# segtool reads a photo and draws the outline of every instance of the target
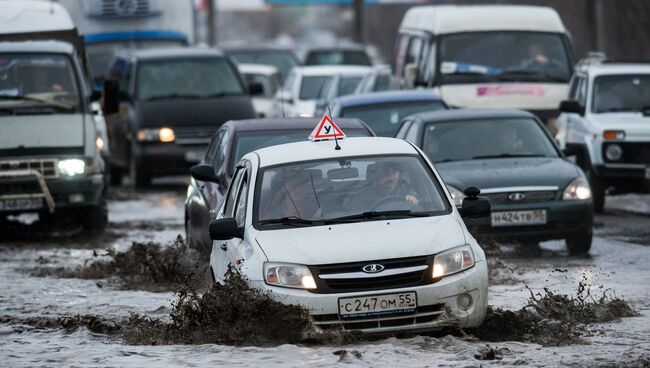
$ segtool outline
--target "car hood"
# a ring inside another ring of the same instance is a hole
[[[610,113],[594,114],[589,117],[590,120],[603,130],[624,130],[627,136],[635,139],[650,139],[650,116],[644,116],[640,113],[631,113]]]
[[[82,147],[84,144],[84,136],[83,115],[78,113],[76,114],[47,114],[41,115],[7,116],[0,117],[0,149],[27,148],[36,148],[47,147],[51,148],[64,147]]]
[[[577,166],[561,158],[504,158],[500,159],[491,159],[437,163],[435,166],[445,183],[463,191],[467,186],[475,186],[481,189],[509,187],[534,186],[557,186],[561,189],[581,174]]]
[[[283,262],[313,265],[378,260],[434,254],[449,248],[465,244],[466,240],[460,222],[452,215],[432,217],[374,221],[334,225],[262,231],[257,233],[256,240],[269,260],[273,262]]]
[[[210,126],[217,127],[229,120],[247,119],[256,117],[249,95],[238,95],[236,96],[227,96],[216,98],[197,99],[177,98],[162,99],[150,101],[137,101],[136,106],[137,119],[139,127],[157,127],[166,126],[171,127],[194,126]]]

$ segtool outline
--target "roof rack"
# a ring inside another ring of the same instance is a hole
[[[583,69],[589,66],[602,64],[606,60],[606,56],[604,52],[600,52],[590,51],[585,58],[579,60],[577,64],[575,65],[575,69]]]

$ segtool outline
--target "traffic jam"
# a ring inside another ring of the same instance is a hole
[[[0,355],[7,367],[177,366],[333,366],[531,366],[650,367],[650,351],[650,59],[620,60],[599,51],[580,52],[562,5],[467,5],[465,1],[380,1],[0,0]],[[387,20],[388,44],[363,42],[374,26],[372,16]],[[352,29],[335,33],[313,23],[323,18]]]

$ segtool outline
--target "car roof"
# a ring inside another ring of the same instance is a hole
[[[262,64],[242,63],[238,63],[237,66],[241,73],[246,73],[250,74],[252,73],[257,74],[270,75],[278,73],[278,69],[275,67],[270,65]]]
[[[348,95],[336,98],[332,103],[337,102],[343,107],[349,107],[369,105],[382,104],[401,102],[424,101],[442,101],[441,97],[431,90],[400,90],[398,91],[386,91],[376,92],[354,95]]]
[[[523,110],[509,109],[453,109],[449,110],[439,110],[411,115],[411,117],[424,122],[436,122],[462,120],[481,119],[481,118],[490,119],[498,119],[502,118],[506,119],[511,118],[536,118],[533,114]]]
[[[72,44],[63,41],[47,40],[42,41],[22,41],[0,42],[0,50],[4,52],[15,52],[38,53],[58,53],[73,54],[75,50]]]
[[[399,29],[425,30],[435,35],[453,33],[481,31],[531,31],[561,33],[565,33],[565,28],[557,12],[550,7],[513,5],[467,5],[463,6],[449,5],[437,5],[432,6],[419,6],[410,8],[405,14]]]
[[[606,62],[608,63],[596,64],[585,67],[586,68],[582,70],[587,70],[588,73],[595,76],[602,75],[619,75],[642,74],[650,74],[650,62],[646,63],[641,63],[633,62],[635,63],[615,62]]]
[[[214,48],[196,47],[167,47],[144,49],[129,50],[125,51],[126,54],[134,58],[141,60],[164,59],[195,57],[215,57],[224,56],[223,52]]]
[[[295,67],[296,71],[301,74],[305,76],[335,75],[340,74],[362,74],[371,72],[373,68],[369,66],[343,65],[318,65],[316,66],[305,66]]]
[[[21,0],[23,1],[2,1],[0,15],[0,34],[21,33],[42,32],[68,30],[74,30],[75,25],[67,10],[61,4],[51,1]]]
[[[348,44],[343,45],[323,46],[319,46],[307,49],[306,52],[307,54],[313,52],[324,52],[347,51],[365,51],[366,50],[364,45]]]
[[[295,118],[270,118],[238,120],[232,120],[225,123],[223,127],[228,127],[232,129],[236,132],[247,131],[296,130],[307,130],[311,131],[319,122],[321,118],[308,118],[299,117]],[[336,118],[335,123],[344,131],[347,129],[365,129],[374,134],[370,128],[365,123],[358,119],[350,118]],[[304,139],[307,140],[307,135]]]
[[[264,44],[260,45],[235,45],[229,44],[220,46],[220,49],[227,53],[230,52],[242,51],[245,52],[258,52],[279,51],[293,53],[292,48],[275,45],[268,45]]]
[[[392,154],[396,155],[409,154],[417,154],[417,150],[409,143],[403,140],[393,138],[375,137],[355,137],[337,140],[341,150],[334,149],[336,144],[334,140],[314,142],[310,141],[297,142],[273,146],[260,149],[246,155],[257,155],[259,158],[260,167],[265,167],[288,163],[325,159],[330,159],[376,155],[381,155]]]

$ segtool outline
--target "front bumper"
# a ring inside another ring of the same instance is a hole
[[[207,148],[206,144],[198,145],[181,145],[173,143],[148,143],[138,145],[135,149],[134,158],[140,168],[148,174],[153,176],[176,175],[188,175],[190,167],[197,164],[203,157]]]
[[[496,205],[492,207],[492,212],[511,211],[521,211],[542,209],[546,210],[547,223],[542,225],[525,225],[492,227],[490,217],[474,219],[464,219],[466,225],[473,236],[481,241],[491,240],[510,241],[542,241],[558,239],[565,239],[573,235],[587,232],[591,230],[593,222],[593,206],[591,201],[572,201],[554,200],[556,201],[531,204],[507,205]]]
[[[262,290],[270,292],[274,299],[286,304],[295,304],[303,306],[310,312],[314,325],[323,330],[338,328],[376,333],[381,332],[422,331],[439,329],[446,326],[465,327],[475,327],[481,324],[485,316],[487,305],[487,287],[488,279],[486,261],[478,261],[473,267],[463,272],[446,277],[439,281],[431,284],[412,287],[349,293],[323,294],[312,293],[305,290],[269,286],[262,281],[251,282],[252,286]],[[413,291],[417,293],[418,307],[416,312],[410,314],[344,319],[339,316],[338,299],[342,298],[377,295],[391,293],[409,292]],[[465,310],[459,306],[458,301],[459,295],[470,294],[472,301],[471,306]]]

